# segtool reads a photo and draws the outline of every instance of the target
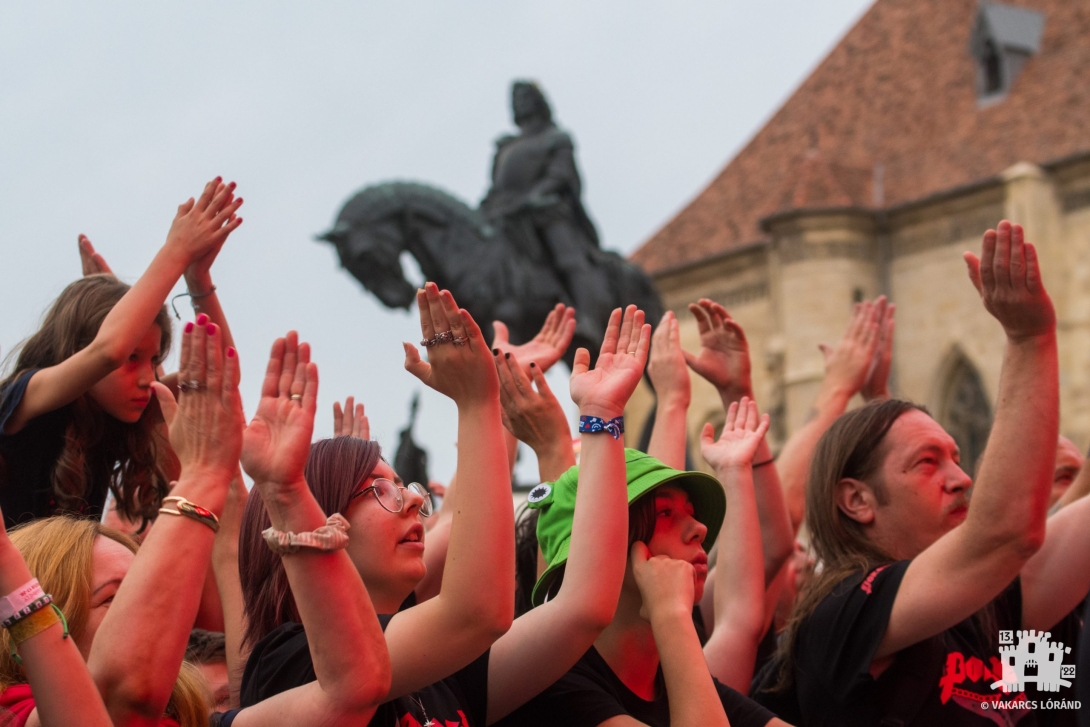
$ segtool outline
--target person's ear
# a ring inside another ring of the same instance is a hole
[[[853,520],[864,525],[870,524],[874,521],[877,502],[873,491],[865,482],[852,478],[843,478],[837,483],[836,494],[836,502],[840,511]]]

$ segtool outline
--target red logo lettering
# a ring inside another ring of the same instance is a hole
[[[872,593],[872,585],[877,575],[889,566],[881,566],[870,573],[862,583],[859,588],[869,595]]]

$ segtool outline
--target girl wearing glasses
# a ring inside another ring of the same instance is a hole
[[[422,518],[429,514],[430,502],[419,485],[405,485],[381,458],[377,444],[344,436],[313,445],[305,477],[325,513],[341,512],[351,524],[347,551],[367,587],[385,634],[393,674],[389,695],[370,723],[376,725],[396,724],[482,726],[498,721],[553,683],[573,666],[612,619],[624,576],[627,530],[626,485],[623,441],[605,430],[584,437],[582,479],[593,485],[580,488],[565,588],[555,599],[514,621],[514,520],[496,365],[474,320],[444,291],[429,283],[418,295],[422,334],[429,347],[428,363],[421,360],[416,348],[406,343],[406,369],[459,405],[458,492],[438,595],[411,607],[405,603],[427,573]],[[307,636],[295,612],[291,590],[259,534],[268,525],[260,499],[251,496],[244,519],[239,557],[248,623],[247,643],[251,650],[242,683],[243,707],[316,679]],[[632,305],[622,319],[621,310],[614,311],[594,370],[589,367],[589,352],[578,351],[570,387],[582,415],[609,422],[620,416],[645,366],[651,330]],[[340,606],[350,613],[357,605],[346,602]]]

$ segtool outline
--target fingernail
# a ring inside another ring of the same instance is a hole
[[[217,330],[217,326],[213,323],[209,323],[207,326],[207,333],[214,336]]]
[[[207,315],[202,313],[198,317],[196,322],[198,326],[203,326],[207,324],[209,319]]]
[[[536,364],[535,362],[531,362],[530,365],[531,368],[536,368]]]
[[[505,359],[510,359],[510,355],[511,356],[509,352],[506,352],[505,355]]]
[[[226,351],[226,354],[228,358],[234,358],[236,353],[234,348],[232,347],[228,347]]]
[[[499,354],[499,350],[498,348],[494,348],[492,351],[495,356],[498,356]]]
[[[185,326],[185,333],[191,333],[194,327],[194,323],[192,322],[187,322]]]

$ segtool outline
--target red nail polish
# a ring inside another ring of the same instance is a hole
[[[234,348],[232,347],[228,347],[226,353],[227,357],[230,358],[234,358],[236,353]]]
[[[194,327],[194,323],[192,322],[187,322],[185,326],[185,333],[191,333]]]
[[[213,323],[209,323],[207,326],[207,333],[214,336],[217,330],[217,326]]]
[[[202,313],[198,317],[196,322],[198,326],[203,326],[207,324],[209,319],[207,315]]]

